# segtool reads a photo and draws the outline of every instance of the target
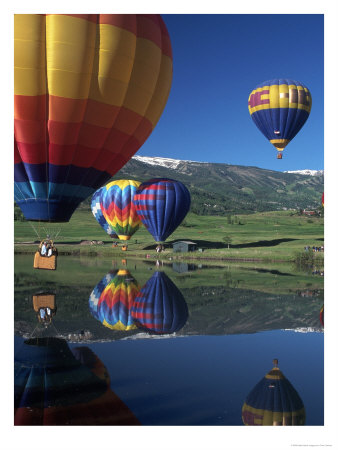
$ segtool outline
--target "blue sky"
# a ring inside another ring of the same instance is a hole
[[[173,82],[167,105],[153,133],[137,153],[142,156],[159,156],[172,158],[255,166],[276,170],[324,169],[324,16],[320,14],[190,14],[162,15],[170,34],[173,50]],[[273,78],[290,78],[304,83],[310,90],[313,102],[310,116],[301,130],[287,147],[282,160],[277,160],[275,149],[256,127],[249,114],[247,104],[250,92],[260,83]]]

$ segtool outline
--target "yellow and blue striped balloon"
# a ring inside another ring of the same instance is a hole
[[[248,395],[242,408],[242,420],[245,425],[257,425],[261,426],[268,425],[272,426],[301,425],[305,425],[305,410],[304,405],[298,393],[289,381],[280,370],[277,366],[265,375],[265,376],[252,390]],[[275,359],[273,363],[277,364],[279,362]]]
[[[312,101],[309,89],[303,84],[297,81],[286,79],[273,79],[260,84],[251,92],[248,102],[248,106],[250,114],[255,124],[264,135],[275,147],[280,153],[284,149],[300,130],[308,118],[311,110]]]

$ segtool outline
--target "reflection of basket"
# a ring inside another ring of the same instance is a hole
[[[38,295],[33,295],[33,305],[34,311],[38,312],[40,308],[45,308],[49,307],[52,311],[56,309],[55,294],[36,294]]]
[[[32,266],[36,269],[40,269],[55,270],[56,268],[56,255],[53,255],[49,257],[43,256],[41,256],[39,252],[36,252],[34,258],[34,266]]]

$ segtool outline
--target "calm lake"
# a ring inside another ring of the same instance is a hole
[[[127,260],[117,260],[83,257],[59,256],[57,271],[33,270],[33,255],[15,255],[15,262],[14,368],[15,400],[15,424],[99,425],[103,424],[150,425],[227,425],[260,424],[266,411],[284,405],[285,418],[273,417],[275,422],[284,421],[288,424],[324,425],[324,330],[320,314],[323,304],[323,277],[307,272],[298,272],[291,266],[267,266],[241,263],[215,266],[201,264]],[[255,386],[270,372],[260,385]]]

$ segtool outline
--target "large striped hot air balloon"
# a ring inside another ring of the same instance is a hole
[[[253,389],[248,395],[242,408],[242,420],[245,425],[305,425],[305,411],[303,403],[297,392],[288,380],[283,374],[277,366],[278,361],[274,360],[275,367],[269,372],[265,376]]]
[[[186,323],[188,316],[188,308],[184,298],[181,292],[165,273],[157,270],[150,279],[145,284],[137,295],[133,303],[131,310],[131,314],[137,327],[154,334],[168,334],[173,333],[181,329]]]
[[[129,240],[132,235],[138,230],[142,220],[138,217],[135,204],[133,202],[134,195],[135,195],[140,182],[132,180],[118,180],[109,183],[101,189],[100,202],[101,209],[105,219],[118,236],[119,240]]]
[[[282,158],[282,152],[286,146],[296,135],[300,130],[308,118],[311,110],[312,101],[309,89],[301,83],[290,79],[273,79],[260,84],[251,92],[248,102],[248,106],[250,114],[255,124],[264,135],[275,147],[279,152],[277,157]]]
[[[135,153],[150,135],[161,115],[170,91],[172,76],[172,54],[169,36],[165,25],[160,15],[146,14],[16,14],[15,18],[14,99],[15,143],[14,147],[15,199],[27,220],[58,222],[67,222],[79,203],[108,181]]]
[[[14,370],[14,425],[139,425],[140,423],[132,412],[110,388],[110,379],[106,367],[88,347],[76,348],[71,351],[64,339],[54,338],[27,339],[15,357]]]
[[[154,238],[156,242],[164,242],[174,231],[181,223],[190,209],[190,193],[183,183],[171,179],[161,178],[155,178],[141,184],[138,189],[134,199],[138,215],[142,222]]]
[[[117,234],[115,232],[106,220],[102,212],[101,207],[100,201],[101,195],[101,188],[94,193],[92,197],[91,204],[91,210],[93,215],[99,224],[108,235],[112,238],[118,238]]]
[[[128,270],[118,270],[115,276],[111,278],[109,273],[94,289],[89,300],[89,307],[93,316],[105,326],[113,330],[119,330],[128,331],[136,328],[131,314],[131,310],[134,300],[140,289],[140,287],[137,282],[132,276]]]

